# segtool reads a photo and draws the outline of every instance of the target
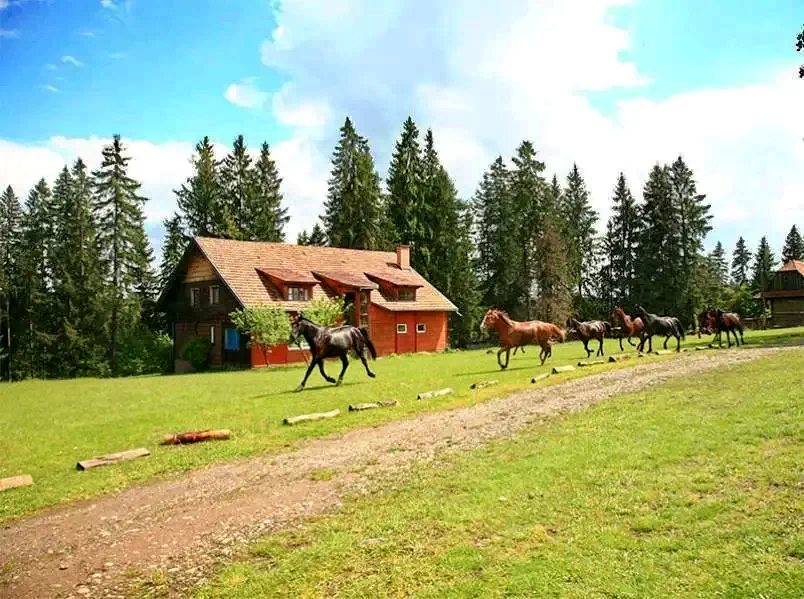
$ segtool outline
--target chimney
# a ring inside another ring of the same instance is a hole
[[[396,249],[397,261],[397,265],[402,269],[406,269],[406,270],[410,268],[410,245],[398,245]]]

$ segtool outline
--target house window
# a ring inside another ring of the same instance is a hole
[[[233,328],[226,328],[225,330],[224,349],[228,351],[240,351],[240,334],[238,330]]]
[[[216,328],[215,325],[211,325],[209,329],[209,332],[210,342],[213,346],[215,343],[215,332]]]
[[[360,304],[361,308],[360,321],[360,326],[364,327],[368,326],[368,292],[360,292]]]
[[[402,288],[398,290],[398,301],[415,301],[415,289]]]
[[[400,334],[406,334],[407,332],[407,325],[403,323],[399,324],[397,324],[397,333]]]
[[[191,307],[195,308],[200,307],[200,288],[191,288],[190,292],[191,298],[190,296],[190,301]]]
[[[220,286],[209,286],[209,303],[212,305],[218,304],[220,301]]]
[[[426,331],[426,324],[424,323],[417,323],[417,329],[416,327],[417,333],[425,333]]]
[[[307,288],[297,287],[288,287],[288,301],[305,301],[309,300],[309,291]]]

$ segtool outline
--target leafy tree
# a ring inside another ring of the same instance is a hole
[[[258,346],[262,349],[266,366],[268,365],[268,357],[271,347],[288,341],[291,333],[290,321],[285,311],[275,306],[260,306],[256,307],[248,307],[241,310],[236,310],[229,315],[232,322],[238,330],[249,336],[249,344]]]
[[[567,177],[567,185],[563,195],[563,202],[562,213],[564,217],[564,228],[563,235],[567,244],[567,252],[570,277],[573,285],[577,290],[577,297],[579,301],[583,299],[584,292],[590,285],[590,277],[594,269],[596,252],[595,247],[596,223],[599,217],[589,202],[589,194],[584,180],[576,164],[575,163]]]
[[[804,241],[795,224],[793,225],[785,240],[784,246],[782,252],[782,262],[785,264],[793,260],[804,260]]]
[[[12,302],[15,298],[19,281],[17,275],[17,264],[19,257],[21,230],[20,232],[21,207],[12,187],[8,186],[0,197],[0,334],[2,341],[0,348],[3,348],[2,368],[0,368],[0,378],[4,377],[10,380],[11,376],[10,358],[12,353]]]
[[[609,220],[610,228],[610,233],[607,232],[608,246],[608,252],[610,256],[610,272],[612,291],[612,300],[631,305],[635,296],[635,271],[637,259],[637,245],[640,232],[640,226],[637,203],[630,190],[622,171],[618,177],[613,196],[611,216]]]
[[[343,299],[339,297],[329,299],[318,299],[310,301],[303,311],[303,315],[310,320],[315,323],[322,326],[335,326],[344,316],[345,304]]]
[[[749,269],[751,262],[751,255],[742,236],[738,240],[733,254],[731,275],[733,284],[738,287],[744,284],[748,281]]]
[[[394,241],[427,247],[422,241],[427,235],[428,225],[423,204],[423,168],[421,150],[418,139],[419,133],[415,124],[409,116],[404,123],[400,137],[396,143],[387,174],[387,208]],[[421,252],[413,252],[413,266],[418,268],[416,261]],[[431,164],[431,177],[437,172],[437,166]]]
[[[125,155],[125,150],[119,135],[115,135],[112,142],[103,149],[101,167],[93,173],[94,181],[95,213],[98,225],[98,237],[102,259],[108,279],[110,314],[108,348],[111,373],[117,375],[117,359],[118,339],[126,327],[133,326],[138,322],[143,300],[149,292],[147,288],[153,285],[153,276],[150,272],[150,250],[144,230],[143,208],[147,199],[139,195],[141,184],[128,176],[127,171],[130,157]]]
[[[182,220],[180,216],[174,213],[173,217],[164,220],[163,225],[165,229],[165,237],[162,249],[162,258],[160,266],[159,283],[160,289],[164,289],[173,274],[185,251],[187,246],[187,238],[184,233]]]
[[[190,236],[215,236],[222,235],[225,231],[225,209],[218,171],[219,166],[215,158],[213,149],[209,137],[205,136],[195,147],[195,153],[192,159],[193,173],[181,187],[175,191],[178,207]]]
[[[254,192],[247,197],[248,232],[245,237],[252,240],[274,242],[283,242],[285,238],[284,228],[289,220],[288,211],[282,204],[283,197],[280,189],[282,180],[278,173],[275,163],[271,156],[268,143],[263,143],[259,158],[254,166],[253,177]]]
[[[768,243],[766,236],[762,236],[757,251],[754,258],[752,280],[752,285],[755,290],[766,290],[776,268],[777,261]]]
[[[223,160],[220,170],[220,179],[224,197],[223,206],[223,214],[220,219],[222,228],[218,236],[235,239],[248,238],[250,221],[249,208],[254,205],[256,191],[252,166],[252,160],[247,150],[243,135],[238,135],[234,140],[232,150]]]

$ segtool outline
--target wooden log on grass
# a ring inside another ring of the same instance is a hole
[[[543,380],[549,377],[550,375],[549,373],[545,373],[536,376],[531,379],[531,383],[535,383],[539,381]]]
[[[336,409],[329,412],[308,414],[294,417],[288,417],[283,420],[284,424],[289,425],[297,424],[301,422],[312,421],[337,417],[340,413],[340,409]]]
[[[558,366],[553,368],[552,370],[552,374],[556,374],[573,371],[575,370],[575,367],[574,367],[570,365],[565,365],[567,366]]]
[[[164,445],[172,445],[192,443],[209,440],[225,440],[230,438],[230,432],[228,429],[220,430],[211,430],[207,429],[202,431],[187,432],[179,434],[171,434],[165,435],[161,444]]]
[[[398,404],[398,400],[387,400],[389,401],[384,401],[365,403],[353,404],[349,405],[349,411],[359,411],[378,408],[387,407],[392,407]]]
[[[669,355],[673,353],[674,352],[670,350],[666,350],[662,349],[663,350],[658,350],[653,353],[656,355]]]
[[[625,360],[631,359],[632,355],[630,354],[618,354],[616,355],[611,355],[608,360],[611,363],[619,362]]]
[[[31,475],[21,475],[0,479],[0,491],[15,488],[31,486],[34,484]]]
[[[701,351],[705,350],[712,349],[712,346],[696,346],[695,349],[697,351]]]
[[[489,381],[484,381],[476,383],[474,383],[469,387],[472,389],[482,389],[486,387],[498,384],[500,382],[497,380],[491,380]]]
[[[578,367],[587,367],[597,365],[605,364],[607,362],[604,360],[599,360],[583,361],[583,360],[578,362]]]
[[[445,388],[443,389],[427,392],[417,394],[417,399],[419,400],[423,399],[427,399],[438,396],[446,395],[454,393],[454,389],[450,388]]]
[[[135,449],[91,458],[77,463],[76,468],[82,471],[101,466],[134,459],[150,455],[150,452],[144,447]]]

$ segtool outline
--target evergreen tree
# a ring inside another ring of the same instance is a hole
[[[178,207],[189,236],[219,236],[225,232],[225,208],[218,172],[218,164],[215,159],[214,152],[209,137],[205,136],[195,147],[195,153],[192,159],[193,173],[181,187],[175,191]]]
[[[748,282],[749,269],[751,261],[751,255],[742,236],[738,240],[733,254],[731,275],[733,286],[738,287]]]
[[[11,186],[8,186],[0,197],[0,337],[2,341],[0,345],[0,377],[11,381],[11,356],[13,351],[12,320],[16,315],[16,310],[12,312],[12,303],[16,307],[16,298],[19,281],[17,274],[17,264],[19,257],[21,230],[20,232],[21,209],[19,201]]]
[[[629,188],[623,172],[618,177],[613,196],[611,216],[609,220],[610,232],[607,228],[607,244],[610,257],[610,271],[612,294],[612,301],[631,305],[635,296],[635,270],[637,259],[637,244],[640,232],[640,227],[637,204]]]
[[[394,241],[413,244],[418,247],[422,245],[421,240],[427,237],[428,224],[422,203],[423,171],[422,157],[418,139],[419,131],[409,116],[404,123],[400,139],[396,143],[387,174],[387,209]],[[413,253],[414,267],[419,267],[415,262],[418,251]]]
[[[296,245],[303,246],[309,245],[309,237],[305,230],[302,230],[297,236],[297,238]]]
[[[786,264],[793,260],[804,260],[804,241],[795,224],[793,225],[785,240],[782,252],[782,260],[783,264]]]
[[[457,205],[457,223],[451,249],[445,261],[449,264],[449,279],[444,291],[448,298],[458,307],[459,313],[450,313],[449,334],[449,342],[452,347],[464,347],[469,344],[476,334],[480,316],[478,304],[479,300],[478,284],[472,264],[473,245],[471,236],[472,224],[471,206],[458,200]]]
[[[187,247],[187,238],[184,232],[182,220],[179,215],[174,213],[173,217],[164,220],[163,225],[165,229],[165,237],[162,248],[162,257],[160,266],[159,283],[160,289],[164,289],[168,283],[181,259]]]
[[[754,258],[752,280],[752,286],[755,291],[759,291],[766,290],[772,278],[777,266],[777,261],[768,243],[767,239],[764,235],[760,241],[757,251]]]
[[[328,184],[328,195],[324,205],[325,213],[322,218],[325,225],[329,246],[363,249],[375,249],[381,247],[384,241],[381,220],[381,195],[379,187],[379,176],[376,171],[367,140],[358,135],[348,116],[341,130],[341,136],[333,153],[331,174]]]
[[[711,252],[710,257],[712,264],[714,275],[718,285],[722,288],[728,286],[729,276],[728,267],[725,250],[719,240],[716,244],[715,249]]]
[[[325,246],[327,241],[325,232],[324,231],[318,222],[316,222],[313,227],[309,236],[307,245],[318,246]]]
[[[607,220],[606,232],[600,241],[600,252],[603,262],[599,272],[600,286],[600,299],[605,306],[612,306],[623,301],[624,295],[620,293],[619,289],[622,285],[621,279],[615,277],[615,264],[618,258],[617,243],[616,237],[614,232],[613,217]]]
[[[254,166],[253,177],[254,192],[247,196],[247,202],[246,211],[248,220],[245,238],[258,241],[281,242],[285,240],[284,228],[289,220],[287,208],[282,206],[283,197],[280,188],[282,180],[279,176],[275,163],[271,156],[268,143],[263,143],[259,158]]]
[[[567,178],[567,185],[563,195],[564,237],[567,243],[569,267],[569,271],[572,283],[577,290],[577,297],[579,304],[575,307],[579,312],[583,312],[580,305],[583,299],[584,291],[589,287],[591,274],[594,270],[596,253],[595,246],[596,224],[598,217],[589,201],[589,194],[584,180],[576,164],[574,164]]]
[[[218,232],[220,237],[236,239],[248,238],[251,220],[249,210],[255,203],[256,190],[252,165],[252,160],[248,153],[243,135],[238,135],[234,140],[232,150],[223,160],[220,170],[220,179],[223,192],[223,210],[220,219],[222,230]]]
[[[571,314],[571,287],[567,256],[568,246],[563,236],[564,224],[559,213],[563,204],[563,193],[557,177],[554,174],[551,184],[543,197],[542,206],[542,225],[540,233],[536,240],[535,255],[535,277],[538,294],[536,309],[537,316],[540,320],[563,324]]]
[[[144,231],[143,207],[147,199],[138,195],[141,184],[127,175],[129,160],[119,135],[115,135],[112,143],[103,148],[101,167],[93,173],[94,180],[95,211],[99,232],[98,237],[102,259],[108,279],[110,313],[108,346],[109,364],[113,375],[118,374],[118,341],[128,330],[138,324],[143,302],[152,291],[154,278],[150,270],[150,251]]]

